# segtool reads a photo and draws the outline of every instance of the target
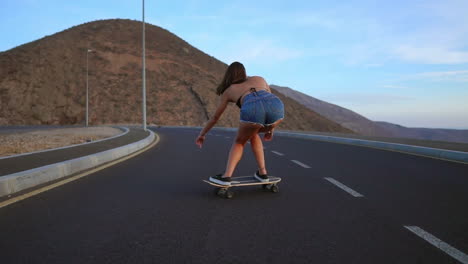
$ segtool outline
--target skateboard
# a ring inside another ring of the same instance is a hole
[[[264,190],[269,190],[274,193],[280,192],[279,191],[278,183],[282,180],[278,177],[268,176],[269,180],[268,182],[262,182],[256,179],[252,176],[243,176],[239,177],[233,177],[231,180],[231,185],[228,186],[215,183],[208,180],[202,180],[205,182],[213,186],[217,187],[215,194],[222,197],[229,199],[233,198],[234,194],[233,191],[229,190],[230,188],[235,187],[261,185]]]

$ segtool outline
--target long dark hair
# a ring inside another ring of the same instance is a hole
[[[219,85],[218,86],[216,91],[217,95],[219,95],[223,94],[226,89],[232,84],[235,84],[243,82],[247,79],[246,71],[245,68],[242,63],[238,62],[232,62],[228,67],[225,74],[223,79]]]

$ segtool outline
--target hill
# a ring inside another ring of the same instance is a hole
[[[93,50],[89,54],[90,124],[141,123],[141,85],[141,53],[141,21],[114,19],[86,23],[0,53],[0,125],[73,124],[84,124],[85,114],[86,74],[86,57],[88,49]],[[197,49],[175,35],[162,28],[148,24],[146,28],[146,44],[147,120],[149,124],[200,126],[215,112],[218,98],[214,92],[228,65]],[[275,93],[284,100],[286,107],[286,119],[280,127],[286,129],[352,133],[351,131],[305,107],[279,93]],[[219,126],[237,126],[239,118],[236,107],[230,105],[220,121]]]

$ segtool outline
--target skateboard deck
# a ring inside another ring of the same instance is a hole
[[[269,180],[268,182],[262,182],[258,180],[252,176],[243,176],[239,177],[235,177],[231,178],[231,185],[223,185],[212,182],[208,180],[202,180],[205,182],[213,186],[218,187],[215,194],[229,199],[233,197],[233,192],[229,188],[235,187],[248,186],[261,185],[265,189],[270,190],[275,193],[279,191],[279,187],[277,185],[281,180],[281,178],[272,176],[268,176]]]

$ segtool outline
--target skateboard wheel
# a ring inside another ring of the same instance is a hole
[[[232,191],[227,190],[225,193],[225,198],[229,199],[233,198],[234,194]]]
[[[216,194],[219,196],[223,196],[221,197],[225,196],[227,190],[222,188],[218,188],[220,189],[217,189]]]
[[[263,191],[264,189],[265,191],[268,187],[268,185],[264,184],[262,186]]]
[[[274,193],[280,192],[279,191],[279,187],[276,185],[272,185],[274,186],[271,186],[270,190]]]

